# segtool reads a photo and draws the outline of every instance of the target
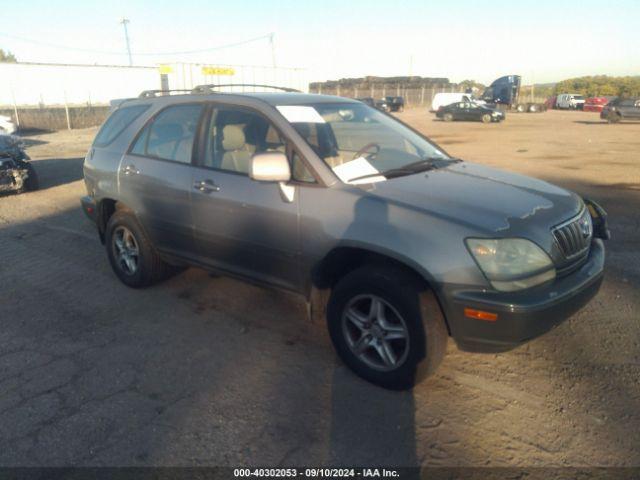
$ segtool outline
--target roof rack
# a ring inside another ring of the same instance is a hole
[[[199,85],[193,88],[192,93],[206,94],[209,93],[215,93],[215,89],[226,87],[252,87],[269,88],[282,91],[292,93],[290,92],[301,93],[299,90],[287,87],[282,87],[270,85],[256,84],[206,84],[202,85]]]
[[[138,98],[152,98],[156,97],[160,94],[162,95],[169,94],[172,92],[177,92],[190,93],[193,91],[190,89],[169,89],[165,90],[144,90],[139,94]]]

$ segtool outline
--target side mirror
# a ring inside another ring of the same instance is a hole
[[[285,154],[278,152],[266,152],[257,154],[251,158],[249,174],[251,179],[258,181],[273,182],[278,182],[278,185],[282,200],[288,203],[294,202],[295,196],[295,186],[287,184],[291,178],[291,171],[289,162]]]
[[[250,165],[250,178],[257,181],[276,182],[288,182],[291,178],[291,172],[289,162],[285,154],[278,152],[266,152],[253,155]]]

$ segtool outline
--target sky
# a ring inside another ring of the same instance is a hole
[[[174,61],[243,65],[271,65],[273,60],[268,34],[274,33],[273,51],[277,66],[306,68],[310,82],[348,77],[413,75],[447,77],[453,81],[472,79],[486,84],[504,74],[521,74],[525,83],[545,83],[589,74],[640,75],[640,0],[630,0],[483,1],[463,0],[442,1],[424,0],[327,0],[317,1],[291,0],[175,1],[154,0],[0,0],[0,48],[14,52],[19,61],[32,62],[110,64],[128,64],[121,17],[127,18],[134,65],[152,65]],[[211,48],[247,41],[258,37],[264,38],[238,46],[216,49]],[[185,54],[171,52],[212,49],[206,52]],[[55,48],[51,45],[74,48]]]

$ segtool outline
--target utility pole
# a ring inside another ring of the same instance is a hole
[[[129,62],[129,66],[133,65],[129,39],[127,23],[128,25],[130,22],[128,19],[123,17],[121,21],[120,22],[123,26],[124,30],[126,46],[128,55]]]
[[[272,63],[272,67],[276,67],[275,47],[274,40],[274,35],[276,35],[272,32],[269,36],[270,45],[271,49]]]

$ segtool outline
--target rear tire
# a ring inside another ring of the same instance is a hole
[[[446,122],[450,122],[453,121],[453,114],[449,113],[445,113],[443,116],[443,120]]]
[[[526,106],[523,104],[517,104],[516,109],[516,111],[520,113],[524,113],[526,110]]]
[[[481,121],[484,123],[490,123],[492,119],[491,115],[489,114],[483,114],[481,118]]]
[[[333,289],[327,308],[328,329],[335,349],[346,365],[359,376],[381,387],[397,390],[409,389],[435,371],[445,354],[448,335],[442,314],[434,295],[413,274],[399,267],[370,265],[362,267],[346,275]]]
[[[540,110],[538,105],[536,104],[531,104],[528,109],[529,112],[532,113],[536,113]]]
[[[147,287],[168,277],[171,272],[170,266],[163,261],[157,253],[140,224],[134,215],[127,211],[117,211],[112,215],[107,224],[105,235],[105,245],[110,263],[117,277],[126,285],[133,288]]]
[[[620,119],[620,117],[617,113],[613,112],[610,112],[607,118],[608,123],[612,124],[619,123]]]

